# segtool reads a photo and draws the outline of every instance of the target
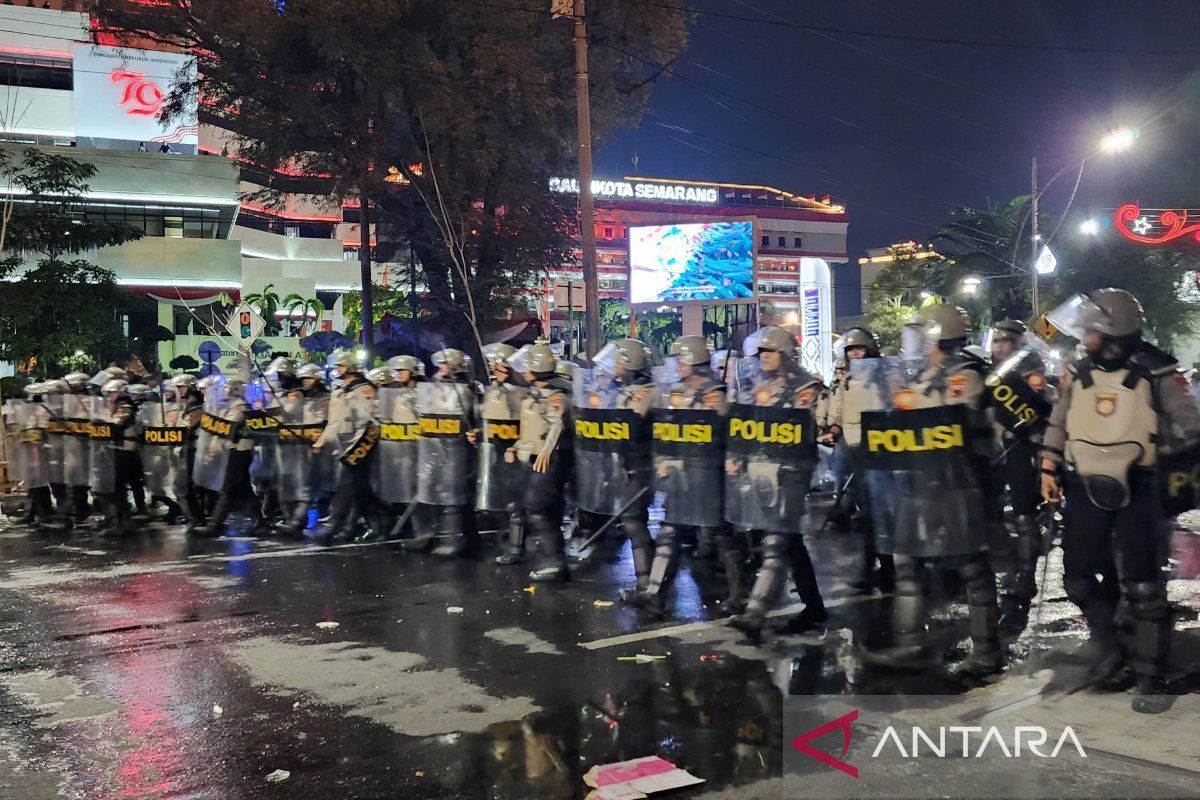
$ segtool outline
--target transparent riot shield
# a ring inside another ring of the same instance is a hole
[[[1017,436],[1026,438],[1043,432],[1052,410],[1051,389],[1047,382],[1045,365],[1039,353],[1030,347],[1024,347],[996,367],[985,379],[985,397],[994,419],[1009,432]]]
[[[575,490],[578,505],[586,511],[612,516],[620,512],[640,494],[644,497],[649,491],[649,476],[644,466],[650,463],[650,435],[646,418],[629,408],[622,408],[622,389],[607,371],[595,369],[577,369],[573,383],[574,401]]]
[[[692,526],[718,526],[724,521],[723,503],[724,487],[724,415],[726,386],[714,378],[706,365],[700,370],[678,365],[671,358],[666,365],[655,370],[655,381],[658,386],[659,407],[654,411],[652,427],[652,447],[655,490],[663,496],[664,522]]]
[[[179,473],[184,470],[182,459],[187,436],[186,424],[176,403],[160,401],[143,403],[138,410],[138,419],[140,426],[139,442],[145,476],[145,486],[152,496],[167,497],[181,503],[184,499],[178,492],[181,481]]]
[[[380,435],[372,468],[372,486],[378,499],[386,504],[410,504],[417,498],[418,469],[417,469],[420,433],[420,420],[417,408],[417,390],[413,388],[381,388],[378,393],[378,416]]]
[[[206,393],[203,412],[201,416],[193,465],[193,482],[197,485],[215,492],[221,491],[224,484],[226,469],[236,434],[236,424],[228,410],[230,405],[223,386],[213,386]]]
[[[281,423],[281,400],[275,383],[266,378],[260,378],[249,385],[246,390],[246,405],[244,423],[245,432],[253,439],[254,444],[250,475],[252,481],[257,485],[274,485],[278,478],[278,430]]]
[[[112,494],[115,490],[116,467],[115,462],[115,443],[117,435],[114,411],[103,397],[82,398],[88,403],[89,411],[88,431],[90,452],[89,465],[89,486],[92,492],[98,494]]]
[[[320,437],[325,428],[328,408],[328,395],[308,397],[298,394],[282,398],[280,408],[280,424],[277,432],[278,444],[276,450],[279,499],[284,503],[309,503],[321,486],[320,468],[322,463],[319,454],[313,452],[312,446]]]
[[[929,407],[916,377],[921,365],[895,358],[880,358],[868,364],[852,363],[852,375],[873,393],[875,410],[863,410],[861,455],[871,499],[877,546],[881,552],[918,557],[938,557],[970,554],[985,549],[987,528],[983,498],[978,482],[975,457],[971,450],[969,408],[961,405]]]
[[[726,429],[725,492],[725,519],[735,526],[773,532],[800,532],[806,506],[806,496],[817,461],[815,421],[812,408],[797,406],[798,378],[782,372],[777,376],[768,375],[757,365],[741,360],[739,364],[739,374],[734,402],[729,407]]]
[[[47,430],[50,417],[48,410],[40,403],[22,402],[15,406],[18,446],[22,453],[23,470],[22,481],[26,489],[43,488],[50,484],[50,462]]]
[[[49,468],[49,480],[52,485],[65,485],[65,459],[67,431],[67,426],[63,416],[64,395],[51,395],[45,398],[43,405],[47,413],[46,429],[47,453]]]
[[[521,492],[521,473],[517,465],[505,461],[505,452],[519,440],[521,401],[525,394],[524,389],[510,384],[490,385],[485,391],[481,406],[481,433],[477,443],[478,475],[476,485],[475,507],[480,510],[505,511],[509,504],[519,500]]]
[[[472,467],[471,448],[467,441],[466,435],[472,423],[474,400],[471,387],[464,384],[449,382],[430,382],[420,384],[417,389],[417,405],[420,421],[418,480],[418,501],[425,504],[445,506],[465,505],[472,501],[475,475]]]
[[[65,433],[63,445],[64,473],[64,481],[68,486],[79,487],[87,487],[90,483],[90,464],[91,448],[89,432],[91,412],[86,395],[69,394],[62,397],[62,420],[65,427]]]

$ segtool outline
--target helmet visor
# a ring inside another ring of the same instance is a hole
[[[1104,310],[1084,294],[1077,294],[1047,314],[1047,320],[1057,329],[1078,340],[1082,340],[1086,331],[1093,328],[1102,323],[1108,318]]]

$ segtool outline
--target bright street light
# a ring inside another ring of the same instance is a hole
[[[918,294],[922,300],[927,300],[933,297],[933,293],[928,291],[922,291]]]
[[[1097,220],[1089,218],[1081,223],[1079,227],[1080,233],[1091,236],[1092,235],[1097,235],[1100,231],[1100,226]]]
[[[786,320],[785,324],[792,325],[799,324],[799,316],[796,310],[791,310],[793,311],[788,311],[785,318]]]
[[[1139,135],[1136,130],[1125,128],[1121,128],[1109,132],[1100,142],[1100,149],[1107,153],[1116,153],[1129,149],[1137,139]]]
[[[982,279],[973,276],[969,276],[962,279],[960,286],[960,289],[963,294],[974,295],[982,283]]]

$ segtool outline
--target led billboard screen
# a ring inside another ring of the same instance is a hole
[[[629,227],[630,302],[636,304],[750,300],[754,298],[754,226],[751,220]]]

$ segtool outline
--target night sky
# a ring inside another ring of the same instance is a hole
[[[1059,215],[1073,186],[1078,163],[1108,129],[1127,124],[1142,134],[1133,150],[1116,156],[1094,156],[1088,163],[1068,222],[1073,230],[1090,209],[1112,208],[1127,199],[1155,207],[1186,200],[1200,207],[1200,197],[1165,197],[1183,167],[1196,163],[1196,130],[1182,118],[1184,84],[1200,67],[1200,57],[1142,53],[1076,52],[890,40],[703,15],[692,26],[688,49],[658,84],[640,128],[621,133],[598,152],[597,176],[632,175],[635,150],[641,175],[765,183],[798,193],[830,194],[848,204],[851,266],[835,270],[843,301],[858,284],[856,261],[867,249],[906,239],[924,240],[945,221],[950,207],[1005,200],[1029,190],[1030,157],[1037,155],[1042,183],[1066,166],[1043,200],[1046,211]],[[1200,3],[1193,0],[1033,0],[890,2],[859,0],[690,0],[698,10],[806,25],[913,36],[1068,48],[1200,52]]]

